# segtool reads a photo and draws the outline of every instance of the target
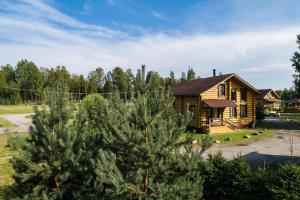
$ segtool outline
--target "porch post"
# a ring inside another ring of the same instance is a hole
[[[197,124],[197,125],[199,129],[202,125],[202,113],[201,100],[201,96],[199,96],[198,99],[198,113],[199,119],[198,117]]]

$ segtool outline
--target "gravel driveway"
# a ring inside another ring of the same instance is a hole
[[[260,165],[264,163],[269,164],[287,161],[287,160],[291,160],[291,155],[290,151],[291,145],[290,145],[293,140],[293,159],[300,162],[300,130],[297,130],[298,127],[294,124],[286,122],[280,121],[280,119],[266,119],[266,121],[272,124],[275,128],[273,135],[269,137],[259,141],[248,144],[243,145],[227,146],[222,146],[218,144],[214,144],[206,153],[215,153],[221,151],[226,159],[230,160],[236,155],[240,153],[245,159],[249,161],[254,165]]]
[[[27,117],[33,114],[10,114],[8,115],[0,115],[0,117],[10,122],[15,125],[13,127],[8,129],[8,131],[13,132],[27,132],[31,124],[32,119]],[[5,132],[5,128],[0,128],[0,134],[6,133]]]

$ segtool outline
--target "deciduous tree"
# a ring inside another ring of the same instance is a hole
[[[295,52],[291,60],[292,61],[292,65],[295,71],[295,74],[293,75],[294,79],[294,84],[296,92],[298,97],[300,97],[300,52],[296,51],[298,52]],[[300,49],[300,35],[297,35],[297,39],[298,49]]]
[[[22,60],[17,64],[16,73],[16,78],[18,85],[21,90],[21,95],[23,100],[36,100],[40,98],[42,89],[43,82],[43,78],[41,73],[38,68],[34,63],[27,60]]]

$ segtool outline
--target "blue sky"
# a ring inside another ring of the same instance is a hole
[[[293,70],[290,62],[293,52],[297,49],[296,40],[296,35],[300,33],[300,2],[296,0],[204,0],[200,1],[192,0],[28,0],[0,0],[0,64],[14,64],[21,59],[28,59],[33,61],[40,67],[54,67],[58,65],[64,65],[73,73],[81,73],[85,74],[99,66],[109,70],[116,66],[127,68],[137,69],[141,64],[146,64],[149,70],[155,70],[167,77],[172,69],[179,78],[182,71],[187,70],[188,66],[192,66],[200,77],[211,76],[212,67],[224,73],[236,73],[254,85],[259,88],[273,88],[278,89],[292,86],[292,78]]]

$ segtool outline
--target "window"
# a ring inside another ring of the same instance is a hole
[[[236,89],[232,89],[231,92],[231,99],[232,101],[236,101],[237,95],[237,90]]]
[[[220,97],[221,96],[225,96],[225,84],[220,84],[218,89],[219,91],[218,90],[219,96]]]
[[[243,101],[247,101],[247,89],[246,88],[242,88],[240,89],[241,95],[241,100]]]
[[[237,108],[235,107],[231,107],[230,110],[230,118],[236,118],[237,116]]]
[[[240,105],[240,117],[247,117],[247,105]]]

